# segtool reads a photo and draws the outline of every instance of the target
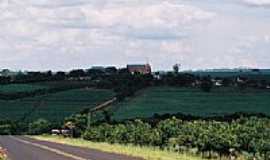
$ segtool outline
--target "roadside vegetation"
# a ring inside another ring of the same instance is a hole
[[[153,146],[158,147],[164,150],[171,150],[180,153],[189,153],[194,152],[198,155],[200,155],[204,158],[225,158],[229,159],[244,156],[248,159],[257,158],[255,159],[269,160],[270,156],[270,119],[264,118],[251,117],[249,118],[241,118],[233,120],[229,122],[209,120],[202,120],[184,121],[180,119],[174,118],[161,121],[156,124],[152,124],[141,121],[142,120],[129,121],[118,124],[110,124],[104,123],[90,128],[84,132],[83,137],[84,139],[96,142],[105,142],[113,144],[132,144],[140,146]]]
[[[72,123],[74,136],[80,139],[66,139],[62,137],[54,136],[37,136],[45,140],[67,143],[67,144],[78,143],[88,144],[96,149],[106,148],[105,144],[115,148],[115,150],[123,150],[125,149],[118,149],[117,146],[127,147],[127,150],[132,149],[132,154],[128,150],[122,153],[127,154],[136,155],[133,150],[137,150],[136,148],[142,148],[148,152],[147,149],[160,151],[158,153],[149,155],[156,155],[160,158],[161,155],[169,153],[172,157],[176,155],[205,159],[222,159],[227,160],[231,159],[248,160],[270,160],[270,121],[269,117],[262,117],[238,114],[225,117],[215,117],[215,121],[211,118],[205,119],[194,117],[186,117],[183,119],[173,117],[162,120],[164,117],[155,118],[146,120],[131,120],[119,122],[105,122],[92,124],[90,128],[87,128],[87,116],[77,116],[67,119],[68,123]],[[35,124],[37,126],[31,126],[36,129],[36,134],[47,133],[43,130],[45,125],[40,122]],[[112,151],[106,149],[102,151]],[[145,157],[149,156],[146,152]],[[145,153],[139,150],[139,153]],[[163,157],[171,157],[167,155]]]

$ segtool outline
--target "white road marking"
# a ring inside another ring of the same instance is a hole
[[[11,139],[18,141],[22,143],[30,145],[41,148],[42,149],[55,153],[59,155],[65,156],[66,157],[71,158],[75,160],[90,160],[92,159],[87,159],[80,157],[77,156],[69,153],[64,152],[60,150],[51,148],[47,146],[38,144],[36,143],[34,143],[24,140],[18,138],[13,136],[10,136]]]

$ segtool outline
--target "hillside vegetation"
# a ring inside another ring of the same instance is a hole
[[[1,85],[0,88],[0,93],[7,94],[9,94],[21,92],[32,92],[37,90],[46,89],[49,87],[45,86],[39,85],[23,84],[12,84],[8,85]]]
[[[46,95],[42,96],[31,97],[14,100],[6,101],[8,100],[0,100],[0,119],[6,119],[19,120],[25,117],[27,121],[35,120],[39,118],[43,118],[52,121],[57,122],[55,121],[63,122],[64,118],[76,113],[80,112],[85,109],[93,107],[105,101],[110,99],[114,96],[114,92],[110,90],[100,89],[76,89],[72,90],[66,91]]]
[[[164,87],[151,87],[141,91],[137,93],[137,95],[126,100],[112,107],[113,118],[117,120],[124,119],[152,117],[155,113],[159,114],[163,114],[170,113],[170,114],[181,113],[193,115],[198,116],[214,116],[218,115],[231,114],[237,112],[262,113],[270,115],[270,110],[269,106],[270,102],[270,93],[268,90],[248,89],[241,91],[237,89],[229,87],[215,88],[210,92],[204,92],[197,88]]]

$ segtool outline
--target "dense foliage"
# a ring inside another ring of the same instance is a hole
[[[28,134],[34,135],[38,135],[46,133],[49,133],[51,128],[51,125],[47,120],[43,119],[39,119],[29,124],[29,129]]]
[[[151,125],[140,120],[131,121],[120,124],[111,125],[106,123],[93,127],[85,132],[83,136],[84,139],[99,142],[122,143],[126,144],[130,143],[138,145],[143,145],[158,146],[162,148],[169,148],[179,152],[186,151],[193,149],[204,156],[209,156],[211,157],[217,154],[221,157],[222,156],[226,157],[233,154],[242,153],[248,153],[248,155],[264,159],[269,159],[270,149],[270,119],[252,117],[250,118],[240,118],[230,122],[223,122],[211,120],[206,121],[204,120],[184,121],[180,119],[173,118],[162,121],[155,125]]]

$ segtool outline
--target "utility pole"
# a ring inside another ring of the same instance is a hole
[[[87,129],[90,129],[92,120],[93,112],[91,111],[88,112],[87,125]]]

